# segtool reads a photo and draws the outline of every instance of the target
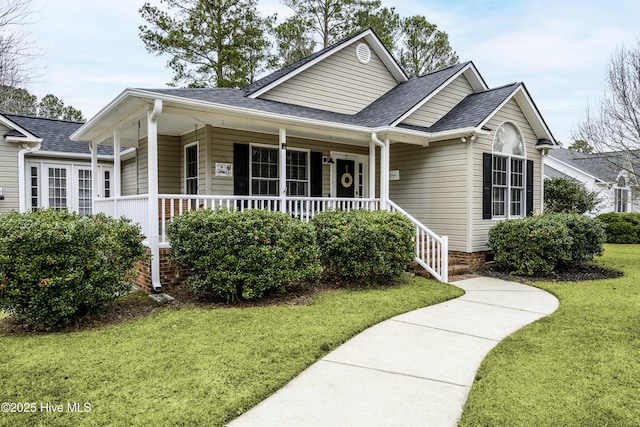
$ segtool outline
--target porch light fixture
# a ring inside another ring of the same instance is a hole
[[[282,149],[285,150],[287,149],[287,145],[286,143],[282,143],[281,146]]]
[[[322,159],[324,165],[325,164],[334,164],[334,160],[331,157],[325,156],[324,155]]]

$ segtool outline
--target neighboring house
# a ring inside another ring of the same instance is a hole
[[[583,153],[567,149],[554,149],[544,159],[544,175],[549,178],[560,177],[571,178],[583,184],[587,191],[597,192],[601,201],[596,212],[590,212],[593,214],[611,212],[640,212],[640,204],[636,171],[640,172],[637,164],[637,156],[625,151],[597,153]]]
[[[0,212],[19,211],[49,207],[57,209],[66,209],[84,214],[90,214],[92,207],[92,181],[91,154],[89,144],[85,142],[72,142],[68,137],[81,127],[81,123],[4,113],[0,113]],[[97,193],[99,197],[109,197],[113,170],[113,147],[99,147],[97,171],[100,177]]]
[[[447,281],[449,258],[481,263],[488,252],[486,235],[493,224],[505,218],[522,217],[542,207],[542,157],[556,142],[522,82],[490,89],[472,62],[463,63],[410,80],[372,30],[366,30],[240,89],[127,89],[71,136],[72,140],[89,140],[93,146],[106,145],[115,146],[113,198],[95,200],[95,209],[116,216],[126,215],[142,225],[153,259],[143,280],[155,289],[173,281],[176,274],[168,272],[166,226],[171,217],[186,209],[225,207],[277,209],[307,220],[318,210],[336,207],[347,209],[388,209],[404,212],[416,225],[416,260],[438,279]],[[120,147],[136,147],[136,157],[124,161],[118,156]]]

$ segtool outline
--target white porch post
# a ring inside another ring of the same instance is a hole
[[[152,286],[154,290],[160,290],[161,288],[159,269],[160,265],[159,242],[158,211],[158,144],[157,121],[159,116],[162,112],[162,100],[155,100],[153,110],[148,111],[147,116],[147,123],[148,133],[147,137],[148,151],[148,229],[145,230],[152,257],[151,264]]]
[[[90,145],[91,155],[91,160],[92,194],[92,212],[95,212],[95,201],[98,196],[99,188],[98,159],[98,145],[97,141],[92,141]]]
[[[113,185],[113,197],[121,197],[121,163],[120,152],[121,148],[120,131],[115,129],[113,137],[114,162],[113,177],[112,181]]]
[[[375,198],[376,194],[376,186],[375,182],[376,178],[376,144],[371,140],[369,144],[369,198]]]
[[[279,132],[279,184],[280,192],[279,190],[280,200],[280,212],[286,212],[286,143],[287,139],[286,134],[286,129],[280,127]]]
[[[389,148],[390,142],[388,138],[386,138],[382,147],[381,148],[381,156],[380,187],[381,210],[387,210],[387,203],[389,199]]]

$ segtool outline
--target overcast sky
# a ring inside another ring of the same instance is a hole
[[[472,60],[489,86],[495,87],[514,82],[524,82],[555,137],[566,145],[571,142],[571,129],[584,119],[587,106],[595,107],[605,91],[605,74],[611,54],[619,47],[637,47],[640,40],[638,21],[640,17],[640,2],[636,0],[610,0],[606,2],[593,0],[403,0],[399,2],[383,0],[383,5],[395,5],[401,16],[422,15],[449,34],[451,44],[462,62]],[[171,81],[171,71],[165,67],[167,57],[158,57],[147,52],[138,35],[138,26],[142,23],[138,10],[144,2],[140,0],[32,0],[37,20],[28,30],[35,46],[42,50],[38,63],[43,75],[28,89],[40,98],[50,92],[82,111],[89,119],[127,87],[162,87]],[[260,8],[265,14],[279,12],[281,17],[289,11],[276,0],[258,0]]]

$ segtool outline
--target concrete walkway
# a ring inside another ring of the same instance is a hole
[[[280,390],[231,423],[230,427],[257,426],[301,427],[312,426],[456,426],[477,370],[487,353],[501,340],[522,327],[554,312],[560,303],[549,293],[526,285],[489,278],[478,277],[453,283],[466,291],[465,295],[454,300],[400,315],[371,327],[347,342],[307,369]]]

